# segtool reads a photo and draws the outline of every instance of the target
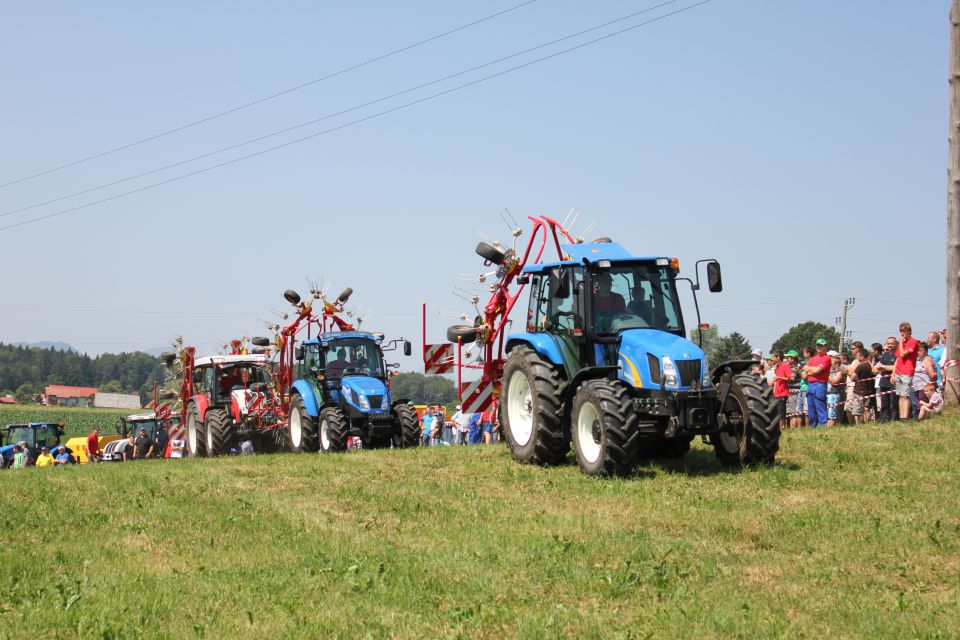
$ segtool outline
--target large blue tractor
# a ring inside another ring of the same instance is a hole
[[[7,462],[12,457],[14,445],[25,442],[29,450],[31,460],[36,460],[41,448],[46,447],[51,450],[60,443],[61,437],[64,433],[64,427],[62,423],[42,422],[44,423],[13,424],[7,425],[4,433],[0,434],[0,459]]]
[[[525,331],[508,336],[500,412],[510,451],[517,461],[538,464],[562,463],[572,443],[579,466],[587,474],[605,476],[629,474],[641,457],[684,456],[696,435],[711,444],[724,464],[739,465],[772,463],[779,446],[780,426],[771,389],[749,370],[753,361],[728,361],[709,369],[703,350],[688,339],[678,297],[677,280],[688,280],[696,295],[700,282],[680,277],[678,261],[660,257],[635,258],[615,242],[563,245],[564,261],[526,266],[519,282],[531,285]],[[709,290],[721,291],[720,263],[710,260],[706,266]]]
[[[383,334],[358,331],[340,331],[323,333],[298,345],[295,352],[296,379],[290,391],[289,429],[291,443],[303,443],[302,448],[313,448],[314,443],[324,452],[344,451],[349,437],[360,438],[365,447],[413,447],[419,443],[419,423],[415,409],[404,399],[392,399],[387,382],[391,366],[384,359],[383,352],[392,350],[402,344],[405,355],[410,355],[411,346],[408,341],[394,340],[383,346]]]

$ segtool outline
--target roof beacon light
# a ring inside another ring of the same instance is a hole
[[[673,258],[670,260],[670,264],[672,268],[675,273],[679,273],[680,269],[679,259],[677,258]]]

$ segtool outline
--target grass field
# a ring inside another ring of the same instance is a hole
[[[786,432],[777,466],[741,472],[725,472],[702,444],[681,462],[646,464],[630,479],[604,481],[584,477],[574,465],[545,469],[517,465],[502,447],[357,452],[344,455],[285,455],[138,463],[0,473],[0,637],[298,637],[769,638],[952,638],[960,635],[960,414],[928,422]]]

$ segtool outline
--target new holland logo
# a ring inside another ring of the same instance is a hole
[[[683,356],[683,358],[688,359],[690,359],[690,354],[684,353]]]

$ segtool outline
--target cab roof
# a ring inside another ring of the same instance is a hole
[[[61,423],[49,422],[34,422],[32,423],[24,423],[10,424],[6,425],[6,429],[25,427],[59,427]]]
[[[383,340],[383,335],[360,331],[346,331],[342,332],[333,332],[323,333],[314,338],[302,342],[303,345],[320,344],[325,346],[332,342],[343,339],[367,339],[375,341],[379,343]]]
[[[196,358],[193,366],[218,365],[241,364],[245,363],[254,364],[266,364],[269,360],[268,356],[264,354],[248,354],[244,355],[225,355],[211,356]]]
[[[633,256],[619,244],[615,242],[597,243],[567,244],[560,247],[566,258],[566,260],[530,265],[523,269],[523,273],[540,273],[558,266],[568,266],[584,264],[584,260],[590,263],[594,263],[600,260],[607,260],[611,262],[640,261],[652,261],[663,258],[659,256],[641,257]]]

